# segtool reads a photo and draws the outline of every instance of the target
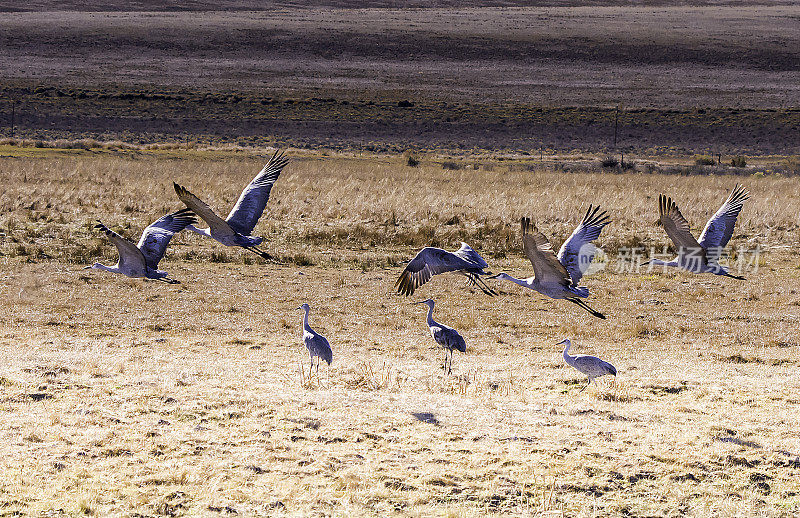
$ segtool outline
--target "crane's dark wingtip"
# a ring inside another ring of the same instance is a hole
[[[414,288],[410,273],[406,269],[400,276],[396,282],[395,286],[397,293],[402,295],[409,296],[414,293]]]

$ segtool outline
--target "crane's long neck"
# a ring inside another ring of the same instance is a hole
[[[433,304],[428,304],[427,323],[430,327],[436,325],[436,323],[433,319],[432,317],[434,306]]]
[[[90,268],[94,269],[98,269],[114,273],[119,273],[120,271],[118,266],[117,265],[111,266],[104,265],[100,263],[94,263]]]
[[[304,308],[303,325],[303,326],[305,330],[309,330],[310,328],[308,320],[309,316],[309,308]]]
[[[196,226],[190,224],[186,226],[186,230],[187,229],[191,231],[204,236],[209,237],[211,236],[210,229],[210,228],[199,229],[195,227]]]
[[[525,287],[530,288],[533,283],[534,278],[526,279],[519,279],[503,272],[500,277],[501,278],[513,282],[521,286]]]
[[[571,344],[571,342],[567,341],[563,353],[563,357],[566,363],[570,365],[570,366],[574,366],[575,357],[568,354]]]

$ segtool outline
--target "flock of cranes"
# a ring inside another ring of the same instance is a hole
[[[563,299],[575,304],[597,318],[606,319],[605,315],[593,309],[581,299],[589,297],[588,287],[578,285],[595,257],[596,247],[592,244],[611,221],[606,211],[590,205],[582,220],[556,254],[550,242],[529,218],[521,218],[522,249],[532,265],[534,276],[522,279],[503,272],[494,274],[487,271],[488,263],[465,242],[455,253],[433,247],[424,247],[410,260],[396,282],[395,288],[399,294],[409,296],[436,275],[450,272],[465,275],[469,283],[488,295],[497,295],[496,291],[485,282],[484,278],[509,281],[553,299]],[[226,219],[222,219],[204,202],[184,187],[174,183],[175,195],[187,207],[161,217],[144,230],[137,245],[98,222],[94,227],[103,232],[116,247],[119,257],[117,264],[112,266],[95,263],[85,268],[99,269],[128,276],[177,283],[158,267],[174,234],[186,229],[216,240],[224,245],[241,247],[267,260],[273,257],[260,248],[264,238],[251,235],[267,204],[272,187],[289,160],[283,153],[276,152],[265,166],[246,187]],[[652,259],[643,264],[677,267],[693,273],[711,273],[742,280],[740,276],[732,275],[719,261],[723,250],[731,238],[737,218],[750,194],[737,184],[724,203],[707,223],[698,242],[691,233],[689,224],[671,198],[660,194],[658,225],[662,226],[678,252],[672,261]],[[466,342],[456,330],[433,320],[434,300],[429,299],[413,303],[428,305],[427,324],[433,338],[445,351],[444,371],[451,373],[453,351],[466,352]],[[320,361],[332,363],[332,351],[328,340],[310,327],[308,321],[310,306],[304,303],[298,309],[303,309],[303,342],[311,357],[310,376],[315,364],[318,371]],[[556,345],[565,345],[563,356],[565,362],[588,377],[587,388],[595,378],[608,374],[616,376],[616,367],[594,356],[567,354],[572,343],[566,339]],[[195,228],[200,217],[209,227],[201,229]]]

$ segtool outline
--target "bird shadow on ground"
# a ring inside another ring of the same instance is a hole
[[[411,415],[418,420],[423,423],[432,424],[436,426],[441,426],[440,421],[436,418],[434,414],[429,412],[412,412]]]

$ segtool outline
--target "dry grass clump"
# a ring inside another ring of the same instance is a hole
[[[601,202],[613,218],[597,242],[602,248],[663,247],[667,238],[654,225],[657,193],[673,195],[694,229],[701,228],[738,178],[572,173],[472,169],[444,170],[434,161],[409,169],[401,158],[360,160],[309,156],[292,161],[273,190],[268,208],[256,230],[279,265],[186,233],[176,236],[163,265],[182,285],[167,285],[79,269],[96,259],[114,261],[114,248],[90,229],[95,218],[132,239],[157,216],[180,207],[169,182],[182,182],[224,215],[266,158],[161,160],[120,158],[7,160],[1,164],[7,187],[1,191],[0,366],[0,510],[13,515],[122,515],[575,516],[590,515],[791,516],[799,513],[800,378],[796,377],[797,277],[798,188],[791,180],[768,177],[747,180],[751,193],[733,238],[733,246],[763,246],[762,263],[742,282],[710,276],[617,270],[615,263],[583,280],[593,293],[589,302],[610,318],[588,320],[580,309],[499,282],[500,296],[488,298],[452,275],[436,277],[414,296],[437,300],[437,319],[456,327],[465,337],[468,353],[454,355],[452,376],[442,374],[443,350],[433,347],[421,309],[392,292],[396,276],[417,248],[434,242],[453,249],[462,238],[488,257],[492,271],[531,272],[519,243],[518,217],[530,214],[556,247],[572,231],[589,202]],[[618,378],[603,377],[579,393],[587,378],[564,364],[556,342],[570,336],[575,352],[598,355],[617,366]],[[300,340],[301,302],[312,305],[312,325],[331,341],[334,362],[308,377],[308,355]]]

